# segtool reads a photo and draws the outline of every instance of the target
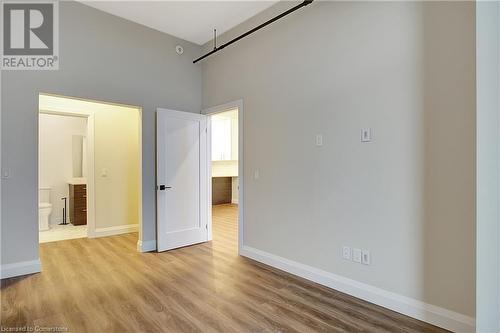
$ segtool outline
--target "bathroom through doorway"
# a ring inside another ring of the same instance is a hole
[[[86,182],[88,165],[87,160],[87,129],[88,117],[82,116],[44,113],[40,112],[39,117],[39,232],[39,243],[61,240],[87,237],[86,200]]]
[[[38,223],[40,243],[88,237],[90,238],[137,232],[141,223],[142,188],[141,108],[46,94],[39,94],[39,201],[39,216]]]

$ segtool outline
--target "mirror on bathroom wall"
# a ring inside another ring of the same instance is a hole
[[[81,135],[72,135],[72,155],[73,177],[76,178],[85,177],[86,175],[85,164],[86,156],[86,137]]]

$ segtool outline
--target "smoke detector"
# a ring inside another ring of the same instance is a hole
[[[177,54],[181,55],[182,53],[183,55],[184,50],[182,46],[178,45],[175,47],[175,49]]]

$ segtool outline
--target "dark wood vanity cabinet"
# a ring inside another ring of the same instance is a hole
[[[71,224],[76,225],[86,225],[87,223],[86,189],[86,184],[79,185],[69,184],[69,217]]]

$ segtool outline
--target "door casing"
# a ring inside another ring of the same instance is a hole
[[[244,244],[244,185],[244,122],[243,103],[243,99],[239,99],[223,104],[204,109],[200,113],[208,116],[227,111],[238,109],[238,182],[239,186],[238,197],[238,254],[241,255]],[[209,200],[209,217],[208,221],[209,239],[212,240],[212,221],[211,182],[209,182],[210,191]],[[210,165],[209,167],[210,177],[211,175],[211,134],[210,132],[208,138],[209,160]]]

